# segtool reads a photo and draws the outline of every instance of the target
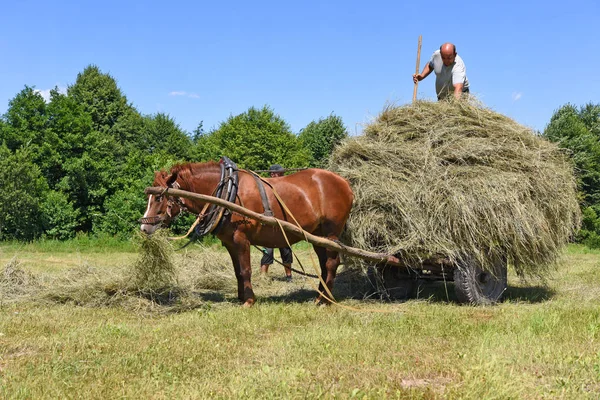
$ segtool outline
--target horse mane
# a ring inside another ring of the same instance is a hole
[[[185,179],[201,173],[207,172],[220,171],[219,163],[214,161],[207,161],[209,162],[195,163],[189,162],[177,164],[170,168],[168,171],[162,170],[155,172],[154,185],[167,187],[168,185],[169,178],[174,175],[182,179]]]
[[[187,174],[192,175],[200,174],[204,172],[211,172],[215,170],[220,170],[219,163],[214,161],[209,161],[207,162],[190,162],[178,164],[174,165],[170,170],[171,174],[177,173],[179,176]]]
[[[220,167],[218,162],[212,161],[206,162],[196,162],[194,163],[190,162],[178,164],[174,165],[170,170],[171,177],[177,177],[177,179],[187,180],[195,176],[204,174],[209,173],[220,172]],[[168,182],[171,178],[166,181]]]
[[[168,172],[163,169],[164,170],[155,171],[153,184],[155,185],[153,186],[160,186],[165,187],[167,186],[166,181],[169,175],[169,172]]]

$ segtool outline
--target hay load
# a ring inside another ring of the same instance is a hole
[[[556,262],[562,248],[580,225],[580,213],[576,193],[576,181],[569,160],[557,147],[511,119],[479,105],[463,101],[437,102],[420,101],[413,104],[397,107],[389,106],[366,128],[362,136],[350,138],[334,151],[328,167],[350,181],[355,195],[355,201],[347,227],[346,243],[352,246],[396,255],[408,264],[416,265],[431,257],[443,257],[453,263],[464,262],[466,258],[476,259],[482,269],[492,271],[495,260],[502,259],[513,265],[518,274],[540,276]],[[347,262],[358,263],[362,261],[354,259]]]

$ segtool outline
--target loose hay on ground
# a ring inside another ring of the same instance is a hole
[[[0,302],[11,301],[22,298],[28,297],[39,288],[39,283],[35,276],[22,268],[19,260],[14,256],[0,271]]]
[[[568,159],[557,147],[511,119],[479,105],[463,101],[435,102],[421,101],[400,107],[389,106],[365,129],[363,135],[351,138],[335,149],[328,167],[350,181],[355,195],[355,202],[347,225],[346,242],[355,247],[397,255],[407,263],[415,265],[424,259],[434,256],[443,256],[454,262],[474,255],[486,270],[500,257],[506,257],[520,275],[542,276],[556,261],[562,249],[580,224],[580,214],[573,171]],[[353,259],[348,261],[360,265],[360,260]]]
[[[129,310],[155,313],[176,312],[202,307],[205,302],[200,293],[221,290],[234,292],[236,288],[235,277],[232,270],[229,255],[206,248],[199,249],[195,245],[193,251],[184,251],[175,256],[172,243],[167,241],[168,231],[160,231],[149,237],[144,235],[136,238],[139,254],[136,261],[118,268],[102,268],[85,263],[60,274],[44,274],[34,275],[22,268],[17,258],[13,259],[0,272],[0,302],[28,300],[75,304],[87,307],[122,307]]]

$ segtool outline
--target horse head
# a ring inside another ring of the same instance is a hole
[[[175,197],[171,197],[162,195],[149,195],[147,207],[144,216],[140,219],[141,227],[141,231],[147,234],[153,234],[160,226],[169,226],[174,219],[185,209],[185,205],[182,199]],[[156,171],[153,186],[161,186],[167,188],[178,188],[179,186],[176,181],[177,177],[177,172],[168,173],[164,171]]]

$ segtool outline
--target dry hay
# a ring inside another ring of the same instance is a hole
[[[117,308],[144,314],[160,314],[182,312],[194,309],[207,309],[220,305],[237,304],[237,283],[229,254],[216,246],[194,244],[180,251],[175,250],[182,244],[166,241],[166,233],[157,233],[150,237],[139,237],[137,241],[139,254],[135,261],[125,263],[117,267],[91,264],[85,261],[76,267],[58,272],[42,272],[32,273],[16,256],[0,270],[0,304],[29,301],[45,304],[67,304],[93,308]],[[266,277],[257,273],[253,278],[253,285],[258,296],[263,300],[267,299],[313,301],[315,283],[296,273],[292,283],[285,281],[283,267],[274,264]],[[364,279],[353,270],[343,269],[336,280],[336,292],[343,297],[361,297],[366,289]],[[262,253],[254,251],[252,255],[252,265],[259,267]],[[308,258],[308,254],[300,254],[303,259]],[[299,251],[307,253],[311,249]],[[305,268],[310,269],[308,263]]]
[[[354,191],[355,200],[347,228],[346,243],[355,247],[396,255],[410,264],[417,265],[421,260],[435,256],[443,256],[454,262],[475,256],[488,271],[497,257],[506,257],[520,275],[542,276],[556,261],[561,251],[580,224],[580,213],[576,193],[576,183],[569,160],[557,147],[509,118],[477,104],[462,101],[434,102],[420,101],[400,107],[388,106],[364,131],[364,135],[351,138],[334,150],[329,168],[349,180]],[[346,261],[361,264],[358,259]]]
[[[148,293],[150,296],[155,295],[162,296],[172,291],[177,284],[176,279],[176,267],[173,258],[173,249],[167,238],[168,231],[164,230],[160,230],[150,236],[140,233],[136,237],[140,247],[138,260],[134,263],[132,281],[134,288],[143,293]]]
[[[208,248],[194,249],[188,254],[187,249],[176,256],[174,246],[167,239],[168,231],[161,230],[151,236],[141,235],[135,238],[138,249],[138,258],[132,263],[116,268],[100,268],[86,263],[58,274],[41,274],[35,275],[27,271],[16,257],[0,269],[0,302],[33,301],[73,304],[86,307],[117,307],[144,313],[170,313],[206,307],[206,296],[215,291],[226,291],[234,293],[237,287],[229,255],[224,252],[218,252]]]
[[[73,303],[78,305],[91,307],[120,306],[129,309],[148,311],[170,311],[189,308],[191,303],[188,299],[188,288],[179,282],[177,274],[178,267],[174,261],[172,245],[167,241],[167,230],[160,230],[152,236],[138,234],[134,239],[138,247],[138,258],[132,264],[115,271],[99,270],[91,266],[83,265],[70,271],[66,274],[57,278],[44,292],[42,298],[56,302]]]
[[[21,263],[15,256],[0,270],[0,302],[12,301],[17,299],[26,298],[39,287],[39,283],[35,276],[22,268]]]

